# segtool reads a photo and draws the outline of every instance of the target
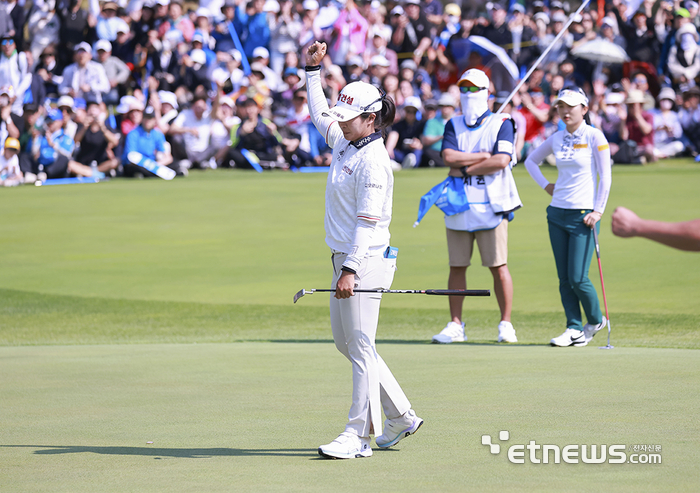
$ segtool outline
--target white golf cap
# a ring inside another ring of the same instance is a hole
[[[68,95],[64,95],[60,97],[59,98],[56,105],[57,108],[66,107],[73,109],[74,105],[74,101],[72,97]]]
[[[74,52],[83,51],[85,51],[89,53],[92,53],[92,48],[89,43],[88,43],[84,41],[77,44],[74,48]]]
[[[352,82],[344,87],[338,97],[338,101],[334,107],[323,113],[323,116],[329,117],[340,122],[346,122],[364,113],[373,113],[381,110],[382,106],[382,96],[377,88],[369,83],[361,82]]]
[[[317,0],[304,0],[303,4],[302,5],[303,9],[308,11],[313,10],[318,10],[319,8],[319,4]]]
[[[223,96],[219,98],[219,102],[220,106],[228,106],[232,108],[235,108],[235,104],[234,100],[230,97],[226,96]]]
[[[535,21],[540,20],[543,22],[548,25],[550,23],[550,19],[548,15],[544,12],[539,12],[535,14],[534,14],[533,18]]]
[[[437,103],[439,107],[445,106],[449,106],[455,108],[457,107],[457,102],[456,102],[454,97],[450,94],[445,92],[439,98]]]
[[[490,81],[486,73],[478,69],[473,68],[464,72],[460,78],[457,84],[459,86],[465,85],[466,82],[470,82],[476,86],[476,87],[490,89]]]
[[[143,111],[144,107],[140,100],[133,96],[128,95],[121,97],[119,104],[116,109],[117,113],[121,114],[125,114],[132,110],[139,110]]]
[[[203,65],[206,64],[206,55],[204,51],[200,49],[193,49],[190,53],[190,57],[193,62],[196,63]]]
[[[174,109],[178,109],[179,105],[178,106],[177,96],[173,92],[167,91],[158,91],[158,96],[161,103],[170,104]]]
[[[240,62],[242,61],[242,57],[241,52],[235,49],[233,49],[228,52],[234,60]]]
[[[588,106],[589,102],[587,97],[582,90],[570,89],[562,89],[559,93],[555,102],[555,105],[561,101],[570,106],[574,106],[581,105]]]
[[[370,60],[370,67],[375,66],[388,67],[391,65],[388,59],[383,55],[374,55]]]
[[[417,109],[415,110],[420,110],[422,106],[422,104],[420,98],[415,96],[410,96],[405,99],[404,105],[405,109],[407,107],[411,107]]]
[[[364,62],[361,56],[356,55],[349,58],[347,63],[348,67],[352,66],[363,67],[364,69]]]
[[[390,11],[391,15],[404,15],[405,11],[404,10],[401,6],[397,5]]]
[[[657,100],[660,101],[664,99],[668,99],[675,102],[676,98],[676,94],[674,90],[670,87],[666,87],[662,88],[658,96]]]
[[[605,95],[605,103],[608,105],[623,104],[626,98],[625,93],[619,92],[610,92]]]
[[[200,17],[211,18],[211,13],[208,8],[204,7],[199,7],[196,11],[196,17]]]
[[[128,33],[130,32],[130,28],[129,24],[122,19],[120,18],[115,18],[114,25],[116,25],[115,30],[116,33]]]
[[[614,28],[616,24],[616,22],[612,19],[609,17],[604,17],[602,21],[602,23],[601,28],[606,26],[609,27]]]
[[[253,50],[252,54],[252,58],[269,58],[270,54],[268,50],[265,47],[259,46]]]
[[[280,7],[279,3],[275,0],[267,0],[264,4],[263,8],[263,12],[269,12],[276,13],[280,11]]]
[[[110,42],[108,40],[104,39],[99,39],[94,45],[94,50],[97,51],[104,50],[102,51],[111,52],[112,50],[112,46]]]

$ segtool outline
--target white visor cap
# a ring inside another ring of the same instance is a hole
[[[372,113],[380,111],[382,107],[382,96],[379,90],[374,86],[368,83],[362,82],[352,82],[344,87],[338,97],[338,101],[334,107],[323,113],[323,116],[328,117],[340,122],[346,122],[364,113]]]

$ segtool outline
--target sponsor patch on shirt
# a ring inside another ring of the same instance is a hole
[[[384,187],[380,184],[366,183],[364,188],[381,189]]]
[[[513,152],[513,143],[503,140],[499,140],[497,144],[498,144],[497,148],[499,153],[503,153],[512,154]]]
[[[588,144],[574,144],[573,148],[576,149],[584,149],[588,148]]]
[[[606,144],[601,145],[597,147],[598,151],[601,151],[609,149],[609,144],[606,143]]]
[[[353,170],[348,167],[349,166],[344,166],[341,170],[349,175],[351,175],[353,174]]]

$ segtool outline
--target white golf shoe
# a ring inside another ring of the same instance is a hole
[[[498,326],[498,342],[514,343],[518,342],[515,330],[511,322],[501,321]]]
[[[432,341],[434,343],[448,344],[454,342],[463,342],[467,340],[464,331],[464,323],[457,323],[451,320],[447,325],[439,334],[433,336]]]
[[[553,346],[565,347],[570,346],[583,346],[587,345],[587,341],[585,337],[584,332],[575,329],[567,328],[563,334],[550,340],[550,344]]]
[[[604,315],[600,324],[590,325],[592,324],[585,324],[583,328],[583,332],[585,337],[586,343],[590,342],[595,335],[604,327],[607,325],[607,321]]]
[[[381,448],[387,448],[395,445],[401,440],[415,433],[423,423],[423,419],[418,418],[413,410],[409,410],[397,419],[387,419],[384,424],[383,434],[375,439],[377,446]]]
[[[318,447],[318,454],[324,457],[334,459],[348,459],[366,457],[371,457],[373,453],[370,444],[370,437],[358,437],[357,435],[347,432],[343,432],[334,440],[331,443]]]

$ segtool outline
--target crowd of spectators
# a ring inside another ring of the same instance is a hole
[[[561,88],[576,84],[589,94],[591,123],[602,130],[610,142],[615,163],[639,163],[680,155],[697,156],[700,151],[700,45],[697,1],[619,0],[593,1],[579,14],[574,14],[579,1],[512,0],[504,4],[469,0],[444,5],[440,0],[202,0],[198,3],[180,0],[33,0],[0,0],[0,165],[17,154],[20,179],[2,179],[6,185],[63,176],[148,175],[133,156],[145,156],[186,176],[190,168],[251,167],[283,168],[328,165],[331,151],[309,120],[302,55],[313,40],[325,40],[329,48],[323,83],[330,105],[347,82],[365,80],[383,88],[396,102],[399,114],[385,141],[397,167],[441,166],[440,146],[446,121],[461,110],[456,80],[465,69],[477,67],[493,75],[492,102],[495,108],[505,103],[518,78],[504,80],[502,53],[513,62],[521,78],[552,42],[552,49],[504,110],[515,118],[518,129],[517,151],[520,159],[561,126],[551,104]],[[595,43],[611,43],[623,51],[624,60],[613,60],[585,49]]]

